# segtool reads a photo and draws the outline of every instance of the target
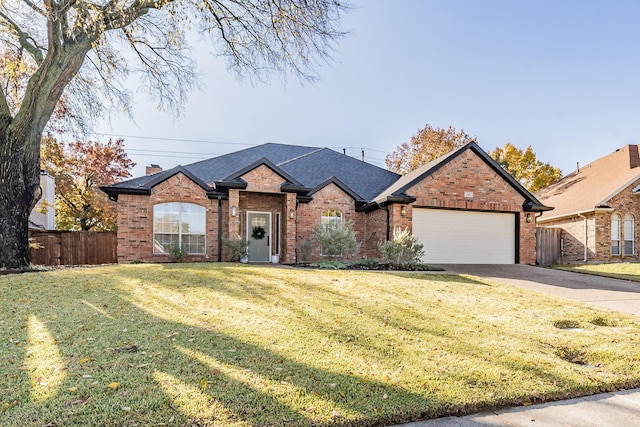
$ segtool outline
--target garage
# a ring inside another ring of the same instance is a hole
[[[424,245],[425,255],[422,262],[433,264],[512,264],[516,262],[516,230],[515,221],[517,216],[513,213],[506,213],[440,209],[414,208],[412,221],[413,225],[413,233]]]

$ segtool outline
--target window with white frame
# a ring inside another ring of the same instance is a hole
[[[205,254],[206,209],[204,207],[189,203],[184,203],[172,202],[172,203],[155,204],[153,213],[154,219],[154,254],[168,254],[172,246],[176,245],[184,250],[187,254]]]
[[[333,209],[328,209],[323,211],[322,210],[321,219],[321,224],[327,228],[330,229],[341,226],[342,224],[342,215],[340,211]],[[321,244],[321,256],[325,256],[328,255],[325,247]]]
[[[340,211],[333,209],[329,209],[322,211],[322,213],[321,220],[323,224],[336,223],[341,223],[342,221],[342,215]]]
[[[620,248],[621,220],[618,214],[613,214],[611,217],[611,255],[620,255],[621,253]]]
[[[624,220],[624,255],[634,255],[634,217],[630,214],[626,214]]]

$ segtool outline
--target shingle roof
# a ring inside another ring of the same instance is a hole
[[[342,187],[358,201],[370,201],[378,194],[398,180],[399,175],[384,169],[326,148],[311,147],[269,143],[250,148],[147,176],[134,178],[105,188],[111,193],[125,192],[146,191],[178,172],[186,172],[201,185],[213,187],[217,183],[231,179],[251,165],[262,162],[275,169],[296,185],[300,184],[313,192],[330,182],[334,182]]]
[[[540,219],[547,220],[581,212],[588,212],[600,207],[606,207],[611,198],[640,178],[640,157],[637,145],[627,145],[606,156],[602,157],[572,173],[555,183],[537,192],[536,195],[541,202],[555,207],[553,214]]]

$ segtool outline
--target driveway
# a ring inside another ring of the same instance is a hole
[[[556,270],[548,268],[519,264],[517,265],[443,265],[447,272],[472,275],[496,282],[534,290],[556,296],[579,301],[598,307],[620,311],[640,316],[640,283],[591,275]]]

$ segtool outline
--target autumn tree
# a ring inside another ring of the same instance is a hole
[[[532,193],[553,183],[562,178],[562,173],[560,169],[552,166],[548,163],[544,163],[538,159],[531,146],[528,146],[524,151],[516,147],[510,143],[506,143],[502,148],[498,147],[488,154],[498,163]]]
[[[109,200],[107,195],[99,189],[99,185],[110,185],[131,176],[130,170],[136,164],[127,157],[124,148],[124,141],[120,139],[103,143],[91,141],[65,144],[48,135],[43,139],[41,147],[41,167],[55,178],[55,214],[56,228],[61,230],[104,231],[112,231],[116,229],[116,209],[115,202]]]
[[[435,128],[428,124],[424,128],[419,130],[408,142],[403,143],[385,158],[385,162],[389,170],[402,174],[409,172],[453,150],[462,146],[472,140],[463,130],[458,131],[451,126],[447,129]]]
[[[20,268],[28,265],[28,216],[39,195],[40,146],[43,133],[62,97],[66,97],[70,115],[80,127],[85,127],[108,110],[129,111],[129,95],[123,81],[131,71],[140,71],[141,87],[154,95],[160,107],[178,111],[187,93],[197,82],[193,61],[188,57],[187,30],[194,29],[210,40],[217,54],[227,58],[230,71],[264,80],[273,71],[313,80],[318,62],[327,59],[336,39],[342,35],[336,25],[348,6],[339,0],[0,0],[0,56],[15,58],[0,70],[0,181],[3,187],[0,197],[0,267]],[[16,75],[15,71],[26,74],[23,84],[11,86],[7,83]]]

